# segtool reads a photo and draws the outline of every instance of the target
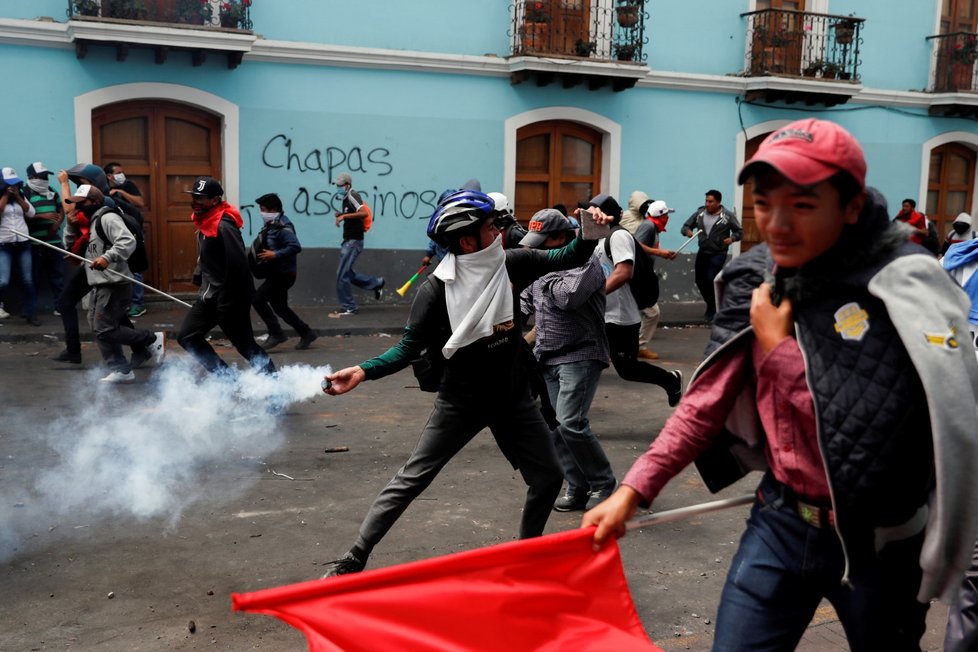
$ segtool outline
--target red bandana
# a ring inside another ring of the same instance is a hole
[[[191,213],[191,218],[198,229],[205,237],[216,237],[220,220],[226,214],[232,217],[239,229],[243,227],[243,220],[237,208],[224,201],[213,208],[203,215],[199,216],[195,213]]]

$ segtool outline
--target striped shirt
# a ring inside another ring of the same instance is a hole
[[[52,224],[58,220],[61,202],[59,194],[49,188],[49,193],[39,193],[29,187],[25,187],[23,192],[26,199],[34,206],[35,212],[34,216],[26,219],[30,235],[46,242],[60,246],[62,245],[62,234],[64,227],[63,221],[59,226],[58,230],[52,235],[50,231]]]
[[[608,342],[605,334],[604,317],[606,299],[604,291],[605,277],[597,257],[593,257],[585,265],[571,270],[548,273],[530,285],[521,295],[521,310],[525,317],[534,313],[537,331],[534,352],[541,364],[556,365],[587,360],[597,360],[608,366],[610,360]]]

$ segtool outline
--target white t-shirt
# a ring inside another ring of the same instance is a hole
[[[607,295],[605,314],[605,322],[624,326],[640,323],[642,316],[627,281],[617,290]],[[596,248],[596,253],[606,278],[610,276],[616,264],[626,261],[635,261],[635,246],[633,236],[626,230],[619,230],[611,234],[611,260],[605,253],[605,238],[598,241]]]

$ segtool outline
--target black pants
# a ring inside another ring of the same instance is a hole
[[[557,460],[550,430],[526,388],[513,405],[495,406],[482,395],[465,401],[438,393],[431,415],[414,450],[407,461],[373,502],[361,526],[355,547],[361,554],[368,555],[412,502],[427,488],[446,464],[486,426],[504,446],[528,486],[519,533],[520,538],[541,536],[562,484],[563,475]]]
[[[207,341],[206,336],[215,326],[219,326],[237,351],[246,359],[253,368],[268,373],[275,372],[275,367],[270,357],[255,341],[250,318],[250,305],[246,303],[240,306],[233,306],[230,310],[220,311],[216,299],[204,300],[198,299],[190,309],[182,324],[177,337],[180,345],[211,373],[225,369],[229,366],[221,359]]]
[[[274,274],[263,281],[257,289],[252,304],[258,314],[266,324],[270,336],[284,338],[284,333],[276,314],[296,331],[301,338],[310,332],[310,327],[288,306],[288,291],[294,284],[296,280],[296,274]]]
[[[726,253],[714,254],[706,254],[698,252],[695,259],[695,283],[707,306],[706,317],[712,319],[716,312],[716,302],[714,280],[722,269],[726,259]]]
[[[970,568],[966,570],[954,602],[949,609],[946,633],[944,643],[944,652],[968,652],[978,649],[978,545],[977,543],[972,555],[972,560]]]
[[[611,323],[606,323],[605,328],[610,350],[611,361],[616,371],[621,378],[628,381],[642,382],[658,385],[669,391],[677,382],[676,376],[663,368],[638,360],[638,335],[640,327],[640,323],[629,325],[619,325]]]
[[[55,303],[55,308],[60,314],[65,335],[65,346],[67,351],[72,354],[80,354],[81,350],[79,321],[77,306],[90,291],[91,287],[88,282],[84,266],[68,264],[65,269],[66,272],[64,286]],[[129,329],[134,329],[133,323],[127,315],[123,315],[119,322],[122,327]],[[132,346],[132,350],[143,349],[146,346]]]

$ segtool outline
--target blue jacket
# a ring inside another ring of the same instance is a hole
[[[274,272],[282,274],[295,274],[297,270],[297,255],[301,252],[302,248],[296,234],[294,225],[284,213],[277,218],[263,227],[261,233],[266,243],[266,248],[276,254]]]

